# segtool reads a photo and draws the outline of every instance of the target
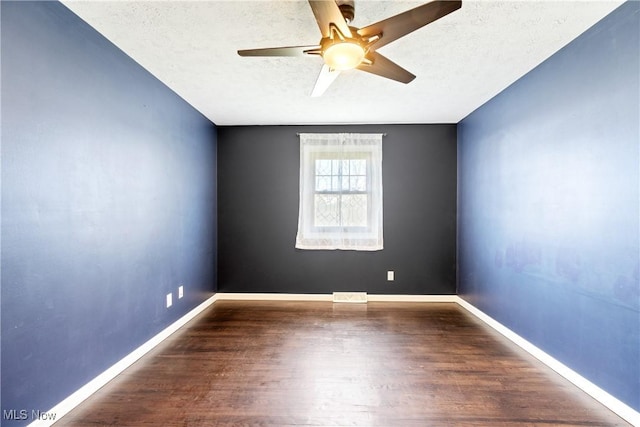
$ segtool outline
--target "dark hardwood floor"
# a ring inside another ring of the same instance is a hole
[[[212,306],[57,423],[55,427],[70,426],[381,426],[387,427],[430,426],[628,426],[623,420],[457,305],[448,303],[400,303],[334,304],[327,302],[263,302],[218,301]]]

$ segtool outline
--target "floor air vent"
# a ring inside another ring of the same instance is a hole
[[[333,303],[367,303],[367,292],[333,292]]]

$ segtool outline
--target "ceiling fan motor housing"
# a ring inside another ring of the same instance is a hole
[[[353,0],[346,0],[344,1],[337,1],[338,6],[345,20],[349,23],[353,22],[355,15],[355,8]]]

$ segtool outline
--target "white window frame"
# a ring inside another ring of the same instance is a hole
[[[335,250],[333,249],[373,251],[383,249],[383,236],[382,223],[383,219],[382,182],[382,134],[300,134],[300,195],[298,229],[295,247],[301,249]],[[322,193],[339,194],[367,194],[367,226],[318,226],[314,224],[315,212],[315,196]],[[321,192],[316,190],[316,160],[322,159],[343,160],[355,158],[367,160],[366,182],[366,191]]]

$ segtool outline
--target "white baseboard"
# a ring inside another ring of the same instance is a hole
[[[455,295],[404,295],[370,294],[367,299],[372,302],[412,302],[435,303],[453,303],[457,302]]]
[[[275,293],[217,293],[218,300],[245,300],[268,301],[324,301],[333,302],[333,294],[297,294]],[[367,300],[370,302],[446,302],[457,303],[457,295],[399,295],[367,294]]]
[[[540,349],[460,297],[456,296],[456,302],[472,314],[546,365],[605,406],[632,425],[640,427],[640,413],[619,400]]]
[[[252,300],[261,301],[332,301],[333,297],[332,294],[297,294],[275,293],[228,293],[220,292],[216,294],[218,300],[237,300],[248,301]]]
[[[56,420],[37,420],[28,425],[31,427],[46,427],[50,426],[72,410],[98,390],[155,347],[217,300],[217,296],[215,295],[209,298],[172,324],[106,370],[58,404],[44,413],[49,417],[54,417]]]

